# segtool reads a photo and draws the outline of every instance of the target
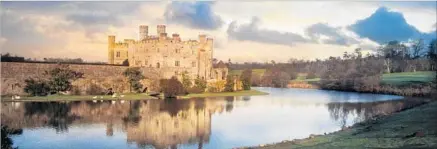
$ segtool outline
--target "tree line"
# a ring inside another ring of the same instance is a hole
[[[286,63],[277,63],[273,60],[269,63],[231,63],[229,68],[234,70],[257,69],[265,69],[266,71],[262,76],[252,75],[251,85],[256,86],[286,87],[290,80],[296,79],[299,73],[303,73],[307,74],[306,79],[321,78],[317,83],[321,88],[326,89],[365,92],[382,93],[386,93],[415,96],[429,96],[435,83],[416,84],[407,86],[393,86],[385,84],[381,84],[382,74],[387,73],[405,72],[426,71],[437,71],[437,62],[436,58],[437,48],[437,42],[434,38],[429,44],[425,45],[423,40],[412,41],[405,43],[406,42],[391,41],[379,47],[376,51],[364,55],[362,51],[359,47],[350,53],[344,52],[343,56],[334,57],[332,56],[324,60],[317,59],[315,60],[303,60],[291,59]]]
[[[90,62],[86,61],[81,58],[44,58],[41,60],[34,59],[21,56],[13,55],[9,53],[4,53],[6,54],[1,54],[1,62],[28,62],[47,63],[55,63],[74,64],[106,64],[106,62]]]

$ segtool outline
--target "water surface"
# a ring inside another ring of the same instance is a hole
[[[22,130],[21,134],[12,136],[13,146],[22,149],[40,149],[54,148],[59,149],[82,148],[105,148],[112,149],[135,148],[197,148],[218,149],[257,145],[307,137],[311,134],[321,134],[336,131],[371,117],[376,114],[382,114],[394,111],[405,105],[403,98],[399,96],[368,94],[307,89],[254,88],[271,94],[263,96],[241,97],[223,97],[200,99],[171,101],[157,100],[131,101],[112,101],[44,102],[2,102],[2,124],[14,129]]]

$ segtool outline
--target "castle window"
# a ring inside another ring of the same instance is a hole
[[[157,63],[156,66],[158,68],[160,68],[160,63]]]
[[[180,64],[180,62],[179,61],[175,61],[175,66],[179,66]]]
[[[148,64],[148,61],[146,59],[144,62],[145,66],[149,65]]]
[[[157,48],[157,52],[160,52],[160,50],[161,49]]]
[[[222,71],[222,80],[223,80],[227,79],[225,78],[226,76],[226,72],[224,71]]]
[[[120,57],[120,52],[116,52],[116,57]]]
[[[192,67],[196,67],[196,62],[192,62]]]

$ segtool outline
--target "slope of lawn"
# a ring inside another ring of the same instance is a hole
[[[317,136],[311,138],[292,141],[283,141],[285,142],[275,144],[255,147],[251,147],[252,149],[256,148],[269,149],[289,149],[293,148],[306,149],[343,149],[380,148],[393,149],[397,148],[408,149],[414,148],[429,149],[433,149],[437,148],[437,113],[437,102],[433,102],[427,104],[403,111],[398,113],[355,124],[354,127],[325,135]]]
[[[419,71],[415,72],[405,72],[397,73],[383,74],[381,83],[385,84],[394,85],[405,85],[417,83],[424,83],[431,82],[435,77],[435,72],[431,71]],[[291,82],[296,81],[302,81],[310,83],[315,83],[321,80],[319,79],[321,78],[306,79],[306,73],[299,73],[297,78],[295,80],[291,80]],[[262,76],[266,70],[264,69],[252,69],[252,73]],[[233,70],[229,72],[232,75],[239,75],[241,74],[243,70]]]
[[[382,83],[386,84],[395,85],[405,85],[415,83],[424,83],[431,82],[434,78],[435,76],[435,72],[429,71],[420,71],[416,72],[407,72],[397,73],[383,74],[382,79]]]

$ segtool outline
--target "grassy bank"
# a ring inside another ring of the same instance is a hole
[[[156,97],[150,96],[146,94],[140,94],[131,93],[127,94],[123,94],[122,93],[123,97],[119,96],[115,97],[108,95],[59,95],[39,96],[27,97],[21,97],[20,99],[16,99],[12,100],[12,97],[2,97],[1,101],[5,102],[20,101],[74,101],[97,100],[140,100],[155,99],[159,99]],[[189,94],[184,96],[180,96],[177,98],[186,99],[200,97],[212,97],[235,96],[247,96],[262,95],[266,95],[269,93],[260,92],[262,91],[252,90],[248,90],[246,91],[229,92],[213,93],[209,93]]]
[[[259,146],[250,148],[275,149],[288,149],[293,148],[308,149],[325,148],[323,149],[354,148],[409,148],[437,148],[437,102],[433,102],[387,116],[356,124],[352,127],[347,129],[326,135],[312,136],[310,138],[298,140],[288,141],[271,145]]]
[[[1,101],[5,102],[16,101],[75,101],[94,100],[139,100],[152,99],[156,99],[156,97],[149,96],[145,94],[121,94],[125,96],[121,97],[122,96],[113,97],[109,95],[58,95],[40,96],[26,97],[22,97],[19,99],[12,100],[12,98],[10,97],[2,97]]]
[[[263,95],[267,95],[268,93],[263,92],[255,90],[245,90],[243,91],[229,92],[211,93],[207,93],[193,94],[189,94],[185,96],[181,96],[178,98],[182,98],[184,99],[188,98],[203,97],[216,97],[233,96],[246,96]]]
[[[418,83],[424,83],[431,82],[435,77],[435,72],[427,71],[419,71],[417,72],[407,72],[397,73],[383,74],[381,83],[386,84],[399,86],[404,85],[406,85]]]

